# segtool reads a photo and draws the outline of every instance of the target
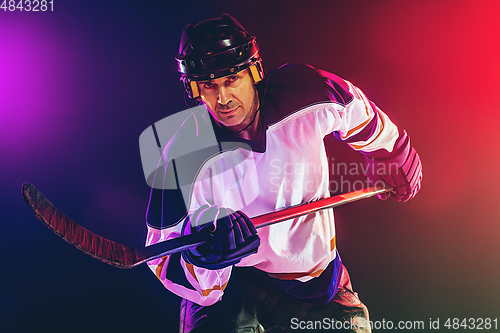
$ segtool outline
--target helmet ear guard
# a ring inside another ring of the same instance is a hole
[[[198,98],[200,95],[199,87],[197,83],[197,81],[190,81],[189,84],[190,82],[189,86],[190,90],[189,89],[188,94],[189,96],[189,92],[191,96],[188,97],[193,98]]]
[[[249,67],[250,73],[255,84],[256,84],[261,81],[264,77],[264,74],[263,69],[261,63],[261,61],[257,61],[257,62],[253,64]]]

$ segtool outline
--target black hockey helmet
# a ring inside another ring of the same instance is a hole
[[[248,67],[255,83],[263,79],[263,71],[260,57],[258,53],[259,49],[254,37],[247,32],[236,19],[227,14],[223,14],[220,18],[206,20],[196,25],[188,24],[182,33],[178,56],[175,58],[178,62],[178,70],[181,74],[181,79],[190,98],[195,98],[199,96],[199,90],[197,82],[214,79],[238,73]]]

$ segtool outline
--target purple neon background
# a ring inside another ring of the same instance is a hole
[[[288,1],[237,3],[224,0],[167,4],[162,1],[141,2],[137,1],[56,1],[54,13],[0,13],[0,246],[4,259],[0,276],[0,331],[101,332],[116,331],[131,332],[160,330],[175,331],[178,300],[163,288],[145,266],[127,272],[106,266],[70,247],[37,221],[21,199],[20,186],[25,180],[33,183],[65,212],[86,227],[106,237],[135,246],[142,246],[145,234],[143,218],[148,193],[140,164],[138,137],[145,128],[169,114],[186,108],[173,59],[183,26],[229,12],[257,37],[266,69],[273,69],[285,62],[303,62],[333,72],[355,83],[401,127],[407,129],[423,160],[424,180],[422,192],[408,204],[370,200],[341,208],[337,213],[338,246],[357,290],[370,309],[373,320],[425,320],[450,317],[496,317],[500,308],[499,226],[500,210],[496,200],[500,195],[498,136],[500,96],[500,25],[496,17],[500,9],[497,1],[421,1],[412,3],[393,1],[326,1],[322,2]],[[362,161],[358,155],[328,139],[330,150],[344,154],[335,161]]]

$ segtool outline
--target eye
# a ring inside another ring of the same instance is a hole
[[[236,75],[231,75],[233,76],[229,76],[228,79],[229,82],[233,82],[237,80],[239,77]]]
[[[203,83],[203,88],[207,89],[211,89],[215,87],[215,84],[210,82],[207,82]]]

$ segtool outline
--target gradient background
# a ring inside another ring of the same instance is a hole
[[[183,26],[229,12],[257,37],[266,70],[271,70],[287,62],[306,63],[342,76],[360,87],[400,127],[408,131],[424,165],[423,188],[417,197],[406,204],[372,199],[345,206],[337,210],[338,245],[355,287],[370,310],[372,320],[424,320],[441,318],[441,331],[446,318],[500,318],[500,225],[499,128],[500,120],[500,2],[495,0],[351,1],[203,1],[196,2],[55,0],[54,12],[0,12],[0,244],[2,263],[0,270],[0,332],[176,332],[179,299],[167,291],[145,265],[132,270],[118,270],[81,253],[57,237],[35,218],[20,196],[20,186],[25,180],[33,183],[65,213],[95,233],[132,246],[143,246],[145,235],[144,215],[149,191],[143,176],[138,144],[139,135],[152,123],[186,107],[174,59]],[[362,157],[328,138],[329,151],[338,151],[341,160],[361,162]]]

